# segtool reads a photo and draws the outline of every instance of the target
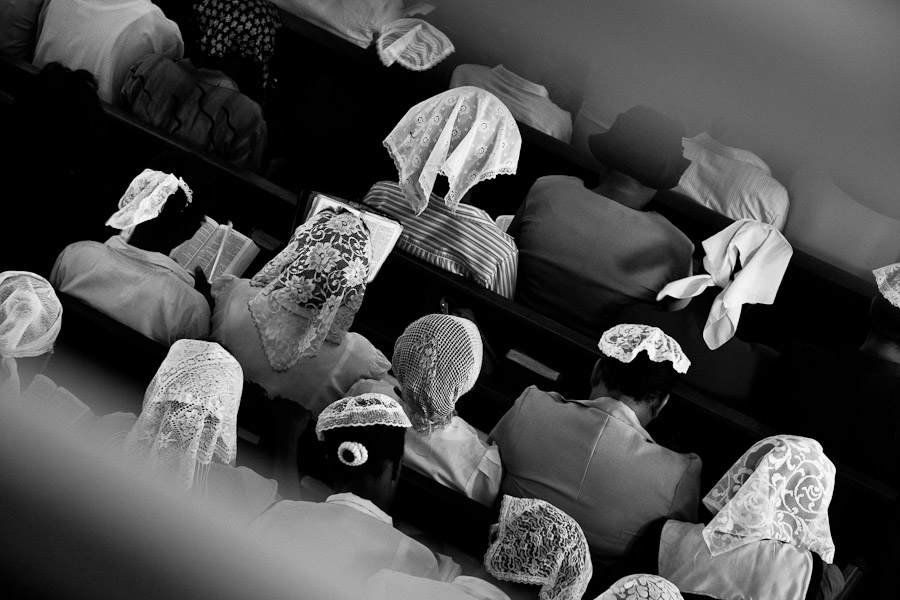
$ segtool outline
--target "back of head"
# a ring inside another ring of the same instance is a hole
[[[679,373],[686,373],[691,363],[678,343],[659,328],[647,325],[626,323],[617,325],[604,332],[597,347],[606,356],[598,361],[590,384],[595,387],[602,382],[608,390],[620,392],[639,402],[654,402],[665,398],[677,381]]]
[[[691,163],[683,157],[682,139],[685,133],[682,124],[646,106],[635,106],[620,114],[608,131],[592,135],[588,139],[590,149],[596,159],[609,168],[622,173],[653,189],[670,189],[678,184],[681,176]]]
[[[900,349],[900,309],[893,305],[881,295],[875,295],[870,303],[869,314],[870,331],[877,336],[878,340],[884,343],[890,344]]]
[[[47,64],[34,79],[33,84],[16,99],[17,120],[20,125],[20,134],[17,143],[23,145],[21,155],[39,160],[40,167],[46,174],[48,170],[75,170],[92,165],[98,158],[98,151],[104,148],[104,112],[97,94],[97,84],[92,74],[84,70],[73,71],[57,62]]]
[[[385,509],[390,505],[399,476],[400,462],[403,453],[405,432],[410,423],[401,406],[393,399],[382,394],[369,393],[338,400],[324,409],[320,415],[316,427],[316,433],[319,440],[325,443],[327,456],[336,489],[340,491],[350,491],[370,500]]]
[[[0,358],[36,357],[51,351],[61,327],[62,307],[51,284],[44,278],[36,274],[23,271],[7,271],[0,274]]]
[[[422,317],[411,323],[396,341],[392,361],[393,372],[400,382],[404,401],[415,429],[419,431],[444,428],[449,424],[454,412],[455,405],[460,396],[471,390],[480,373],[483,353],[482,341],[477,326],[470,320],[450,315],[433,314]]]

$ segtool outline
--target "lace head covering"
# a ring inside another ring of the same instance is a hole
[[[887,301],[896,308],[900,308],[900,263],[896,263],[888,266],[882,267],[873,271],[878,288],[880,292]]]
[[[470,320],[450,315],[432,314],[423,317],[413,322],[396,341],[392,361],[393,372],[400,382],[404,401],[411,414],[417,430],[446,427],[453,415],[456,402],[460,396],[471,390],[480,373],[483,351],[481,336],[476,325]]]
[[[34,273],[22,271],[7,271],[0,274],[0,358],[18,358],[39,356],[52,350],[61,326],[62,307],[51,284],[44,278]]]
[[[703,242],[705,253],[704,266],[708,274],[694,276],[670,282],[657,294],[657,301],[668,295],[677,298],[688,298],[700,295],[706,288],[714,285],[723,288],[713,304],[704,329],[703,337],[710,349],[717,349],[733,337],[737,328],[743,304],[772,304],[792,255],[793,251],[789,243],[774,226],[749,219],[741,219]]]
[[[352,427],[362,427],[375,425],[392,426],[406,428],[412,426],[403,409],[397,401],[387,395],[376,393],[367,393],[361,395],[344,398],[334,402],[325,408],[319,416],[315,430],[319,442],[324,439],[324,432],[335,428]]]
[[[268,0],[202,0],[194,5],[195,17],[198,33],[199,50],[203,55],[227,59],[238,58],[247,58],[260,66],[260,79],[256,84],[265,91],[269,86],[270,64],[274,56],[276,35],[282,24],[279,12]]]
[[[413,211],[418,215],[425,209],[438,174],[447,176],[449,189],[444,202],[453,210],[468,190],[481,181],[503,174],[516,174],[521,138],[516,122],[507,107],[494,95],[478,87],[465,86],[449,90],[422,102],[411,108],[383,142],[393,159],[398,171],[400,185]]]
[[[641,324],[619,324],[604,332],[598,346],[602,353],[606,356],[614,358],[624,363],[631,363],[641,350],[646,352],[651,361],[656,362],[671,361],[676,372],[683,374],[686,373],[691,363],[676,340],[667,335],[660,329],[652,326]]]
[[[615,582],[612,586],[594,600],[684,600],[679,590],[675,585],[666,579],[657,575],[643,574],[627,575]]]
[[[542,500],[517,498],[505,494],[502,501],[499,523],[492,525],[490,532],[493,540],[484,558],[484,564],[488,572],[497,579],[541,586],[540,600],[577,600],[582,597],[593,574],[587,541],[580,526],[568,515],[551,504]]]
[[[703,503],[715,516],[703,530],[703,537],[713,557],[735,548],[763,539],[773,539],[819,554],[824,561],[832,563],[835,549],[831,534],[827,511],[832,498],[836,470],[817,441],[802,437],[782,435],[767,438],[756,443],[740,458],[704,498]]]
[[[371,255],[369,232],[361,220],[350,212],[326,209],[318,213],[296,230],[287,246],[251,279],[251,286],[264,287],[248,304],[270,366],[276,371],[284,371],[295,365],[300,358],[316,356],[324,340],[337,344],[342,341],[363,301]]]
[[[390,22],[381,31],[376,44],[378,56],[387,68],[396,62],[408,69],[415,71],[422,71],[430,69],[455,51],[455,47],[446,35],[429,23],[420,19],[406,18]]]
[[[107,220],[106,225],[121,230],[129,229],[139,224],[155,218],[161,213],[168,198],[179,188],[183,189],[189,204],[192,200],[192,191],[182,179],[174,175],[148,169],[146,169],[133,179],[125,193],[120,199],[118,204],[119,210]]]
[[[608,131],[588,136],[589,149],[599,162],[631,177],[646,186],[656,189],[670,189],[676,186],[691,161],[683,157],[683,143],[684,129],[680,123],[647,106],[635,106],[618,115]]]
[[[161,470],[176,473],[185,488],[205,485],[205,474],[214,458],[225,464],[233,464],[236,456],[237,417],[243,387],[243,373],[238,361],[217,343],[183,339],[173,344],[147,389],[141,414],[126,438],[124,448],[128,454],[145,460]]]

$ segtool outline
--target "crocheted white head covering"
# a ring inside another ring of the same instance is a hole
[[[580,526],[568,515],[551,504],[542,500],[517,498],[505,495],[502,501],[499,523],[492,525],[490,531],[493,540],[484,557],[484,564],[488,572],[498,579],[519,583],[541,585],[540,598],[544,600],[577,600],[582,597],[593,574],[587,541]]]
[[[120,199],[118,204],[119,210],[107,220],[106,225],[117,229],[124,230],[130,229],[139,224],[155,218],[161,213],[168,198],[179,188],[183,189],[189,204],[192,200],[192,192],[184,180],[173,175],[149,169],[145,169],[142,173],[133,179],[125,193]]]
[[[215,459],[222,463],[233,464],[236,456],[237,417],[243,386],[243,373],[238,361],[216,343],[183,339],[175,342],[145,392],[143,410],[125,440],[124,448],[127,454],[152,464],[159,470],[176,473],[186,489],[198,484],[203,488],[208,465]]]
[[[645,351],[652,362],[670,361],[677,372],[682,374],[686,373],[691,363],[676,340],[667,335],[660,329],[652,326],[641,324],[619,324],[604,332],[598,345],[602,353],[606,356],[614,358],[624,363],[631,363],[640,351]]]
[[[275,371],[284,371],[294,366],[301,357],[316,356],[324,341],[340,344],[363,300],[371,255],[369,232],[363,222],[356,216],[346,211],[337,212],[327,209],[318,213],[307,222],[297,228],[288,245],[252,278],[251,285],[265,288],[247,303],[270,365]]]
[[[480,374],[483,352],[482,340],[476,325],[470,320],[450,315],[433,314],[424,316],[410,324],[395,343],[392,361],[392,368],[401,385],[403,398],[417,430],[447,427],[453,415],[456,402],[460,396],[471,390]]]
[[[827,510],[832,498],[836,470],[817,441],[802,437],[781,435],[767,438],[756,443],[740,458],[705,497],[702,502],[715,516],[703,530],[703,536],[712,555],[717,556],[730,550],[763,539],[778,540],[819,554],[825,562],[832,563],[835,549],[831,534]]]
[[[878,289],[885,299],[889,301],[894,307],[900,308],[900,262],[873,270]]]
[[[740,219],[702,243],[705,251],[704,266],[708,274],[694,276],[670,282],[657,294],[657,301],[667,296],[684,299],[697,296],[709,287],[714,285],[724,289],[714,301],[705,326],[703,337],[710,349],[717,349],[733,337],[738,325],[743,304],[772,304],[792,255],[793,251],[789,243],[774,226],[749,219]],[[734,272],[739,264],[741,268],[735,276]]]
[[[352,427],[362,427],[376,425],[393,426],[406,428],[412,426],[403,409],[399,403],[387,395],[376,393],[367,393],[337,400],[325,408],[319,416],[315,430],[319,441],[324,440],[324,432],[335,428]]]
[[[494,95],[478,87],[466,86],[451,89],[412,107],[383,142],[394,161],[398,171],[400,185],[413,211],[418,215],[425,209],[438,174],[447,176],[449,189],[444,201],[453,211],[467,191],[481,181],[503,174],[515,174],[521,146],[521,136],[514,118],[506,106]]]
[[[675,585],[666,579],[657,575],[643,574],[632,574],[624,577],[615,582],[612,586],[594,600],[684,600],[679,590]]]
[[[51,284],[44,278],[34,273],[22,271],[7,271],[0,274],[0,358],[18,358],[39,356],[52,350],[61,326],[62,307]]]
[[[455,47],[446,35],[428,22],[414,18],[406,18],[393,21],[383,27],[376,43],[377,51],[382,63],[388,67],[396,62],[408,69],[415,71],[422,71],[430,69],[455,51]]]

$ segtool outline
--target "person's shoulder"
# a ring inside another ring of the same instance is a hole
[[[542,197],[551,192],[558,190],[570,190],[574,189],[592,193],[585,185],[584,181],[577,177],[565,175],[549,175],[538,178],[533,184],[528,196]]]

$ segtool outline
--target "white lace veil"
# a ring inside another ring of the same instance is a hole
[[[121,230],[130,230],[137,225],[155,218],[161,213],[168,198],[180,187],[185,193],[189,204],[192,199],[192,192],[184,180],[174,175],[148,169],[135,177],[119,201],[118,206],[119,210],[107,220],[106,225]]]
[[[883,297],[891,303],[895,308],[900,308],[900,262],[873,270],[877,286]]]
[[[480,373],[483,353],[482,341],[477,326],[470,320],[450,315],[433,314],[424,316],[410,324],[395,343],[392,361],[392,368],[401,385],[403,399],[411,415],[414,427],[420,431],[446,427],[453,415],[456,402],[460,396],[472,389]]]
[[[646,352],[651,361],[656,362],[670,361],[677,372],[682,374],[686,373],[691,363],[676,340],[667,335],[660,329],[652,326],[641,324],[619,324],[605,331],[597,345],[604,355],[618,360],[624,363],[630,363],[642,351]]]
[[[428,22],[414,18],[403,18],[389,23],[382,28],[376,41],[376,47],[381,63],[388,67],[396,62],[406,68],[415,71],[425,71],[436,65],[454,52],[455,48],[447,36]]]
[[[494,95],[478,87],[465,86],[449,90],[422,102],[411,108],[383,142],[394,161],[398,172],[400,186],[413,211],[418,215],[425,210],[438,174],[447,176],[450,189],[443,200],[453,210],[469,189],[478,183],[501,174],[515,174],[521,146],[521,136],[514,118],[506,106]]]
[[[52,350],[61,327],[62,306],[51,284],[44,278],[34,273],[23,271],[7,271],[0,274],[0,358],[18,358],[39,356]]]
[[[142,412],[126,438],[123,449],[126,456],[148,464],[157,470],[174,474],[185,488],[205,489],[205,474],[214,459],[225,464],[233,464],[236,457],[237,418],[243,385],[243,372],[236,360],[217,343],[183,339],[175,342],[146,390]]]
[[[715,516],[703,530],[703,536],[712,555],[717,556],[735,548],[763,539],[773,539],[819,554],[825,562],[832,563],[835,551],[827,512],[832,498],[836,470],[817,441],[802,437],[782,435],[767,438],[756,443],[740,458],[703,499],[703,503]]]
[[[548,502],[542,500],[518,498],[507,495],[502,500],[499,523],[492,525],[490,533],[493,540],[484,557],[484,564],[488,572],[497,579],[541,586],[540,600],[578,600],[582,597],[593,574],[587,541],[580,526],[568,515]]]

